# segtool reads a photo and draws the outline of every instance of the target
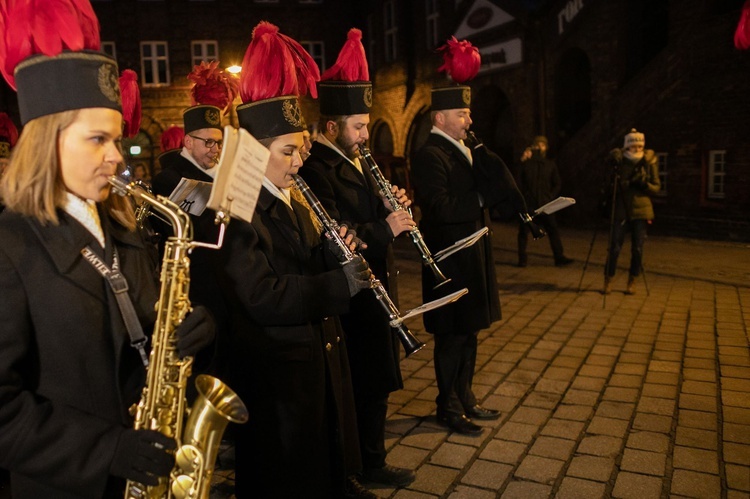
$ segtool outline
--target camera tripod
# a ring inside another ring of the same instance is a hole
[[[606,288],[607,279],[612,256],[612,248],[614,244],[615,232],[615,222],[616,205],[618,198],[621,203],[626,217],[618,223],[625,224],[630,224],[630,231],[634,230],[629,216],[629,212],[624,195],[618,195],[618,190],[620,187],[620,164],[616,163],[613,171],[611,185],[611,196],[609,200],[609,224],[607,252],[607,256],[604,267],[604,287]],[[584,263],[581,276],[578,287],[578,292],[580,294],[584,277],[595,243],[600,223],[596,223],[592,237],[587,256]],[[650,292],[642,259],[641,257],[640,268],[640,272],[643,278],[647,296],[650,296]],[[606,308],[606,301],[607,293],[603,291],[603,308]],[[631,237],[631,245],[635,243]]]

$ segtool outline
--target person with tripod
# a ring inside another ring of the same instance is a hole
[[[625,233],[629,231],[631,235],[631,258],[628,281],[625,293],[630,295],[635,294],[635,281],[643,269],[643,250],[648,226],[654,218],[654,213],[650,195],[659,191],[661,186],[658,171],[658,161],[653,149],[645,150],[645,135],[634,128],[624,137],[624,147],[613,149],[609,156],[609,164],[612,168],[612,180],[609,185],[610,193],[608,200],[611,204],[609,212],[610,220],[610,236],[607,260],[605,268],[604,294],[611,293],[611,283],[616,271],[618,257],[624,241]]]

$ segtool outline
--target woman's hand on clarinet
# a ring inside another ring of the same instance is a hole
[[[394,238],[401,234],[403,232],[411,231],[416,224],[410,214],[405,210],[392,211],[386,218],[386,221],[390,228]]]

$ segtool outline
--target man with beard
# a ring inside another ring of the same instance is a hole
[[[605,274],[604,294],[611,293],[611,281],[615,274],[618,257],[624,241],[625,233],[631,231],[631,259],[626,294],[635,294],[635,281],[642,271],[643,251],[648,226],[654,218],[654,213],[650,195],[660,190],[660,181],[658,171],[658,160],[653,150],[644,150],[645,142],[645,135],[634,128],[624,137],[624,148],[611,150],[609,157],[609,162],[613,175],[609,188],[616,187],[616,199],[610,213],[610,239]],[[611,193],[608,197],[611,203],[612,198]]]
[[[377,186],[369,171],[360,164],[359,149],[368,139],[369,112],[372,102],[372,90],[360,30],[352,29],[335,65],[324,73],[318,86],[321,113],[318,136],[300,173],[332,218],[353,228],[368,247],[363,253],[375,276],[382,279],[392,299],[396,300],[395,275],[391,244],[396,236],[411,229],[415,224],[406,210],[393,211],[377,193]],[[394,486],[406,486],[416,478],[412,471],[386,464],[385,429],[388,394],[403,387],[399,363],[399,343],[386,315],[374,294],[363,291],[352,298],[350,312],[340,317],[346,334],[354,391],[364,480]],[[394,194],[405,207],[411,204],[403,191],[394,186]],[[343,67],[357,67],[358,71],[342,71]],[[395,278],[387,283],[389,276]]]

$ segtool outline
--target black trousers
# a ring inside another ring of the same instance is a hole
[[[467,334],[434,335],[434,361],[436,377],[439,392],[436,400],[438,416],[447,415],[462,415],[469,408],[477,404],[476,398],[471,388],[473,380],[477,351],[477,340],[478,330]]]
[[[543,227],[546,232],[546,236],[549,241],[556,264],[564,255],[563,248],[558,228],[554,214],[548,215],[542,214],[534,218],[534,222]],[[526,224],[522,223],[519,224],[518,239],[518,252],[519,262],[525,262],[527,258],[528,234],[529,230]]]
[[[363,469],[368,468],[381,468],[386,464],[385,433],[385,424],[386,420],[388,395],[380,396],[355,391],[354,395],[361,455]]]

